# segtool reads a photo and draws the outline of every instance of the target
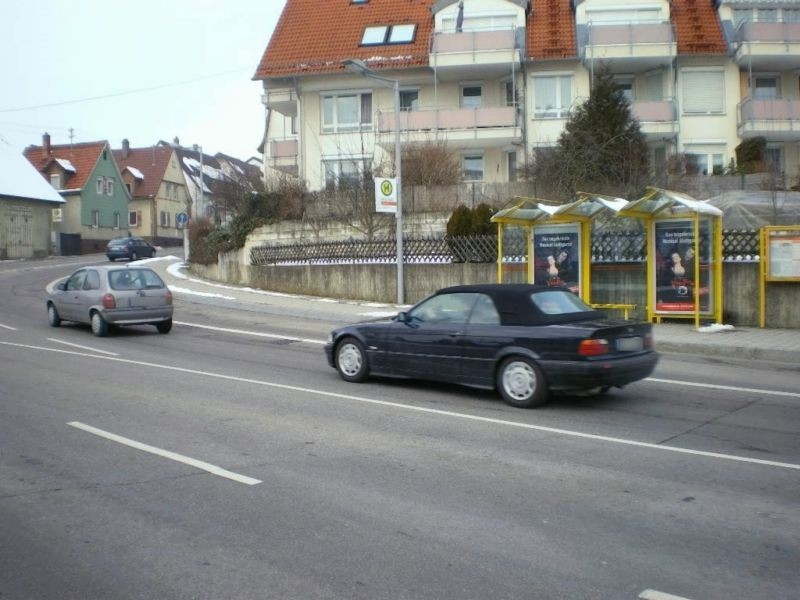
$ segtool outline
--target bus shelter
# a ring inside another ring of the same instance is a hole
[[[699,201],[685,194],[659,188],[649,187],[640,199],[629,202],[618,212],[619,216],[632,217],[644,220],[647,226],[647,319],[659,322],[664,318],[693,318],[698,328],[702,317],[713,319],[717,324],[722,322],[722,211],[705,201]]]
[[[517,203],[510,207],[497,212],[491,219],[498,225],[498,282],[503,283],[503,227],[514,226],[523,228],[526,232],[527,282],[569,288],[586,302],[591,304],[591,221],[604,211],[610,210],[617,212],[627,205],[626,200],[581,192],[573,202],[557,205],[534,198],[519,199]]]

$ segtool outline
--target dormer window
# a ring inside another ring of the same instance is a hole
[[[398,25],[392,25],[372,26],[366,27],[362,36],[361,45],[376,45],[412,43],[415,39],[416,25],[412,24],[400,24]]]
[[[54,173],[50,175],[50,180],[51,186],[55,189],[62,189],[62,175],[58,173]]]

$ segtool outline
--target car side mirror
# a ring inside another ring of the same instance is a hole
[[[66,282],[61,282],[56,285],[56,289],[61,291],[65,291],[66,289]]]
[[[404,323],[408,323],[409,320],[408,313],[404,311],[401,311],[395,316],[393,320],[397,322]]]

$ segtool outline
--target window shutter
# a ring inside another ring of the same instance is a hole
[[[682,76],[682,101],[684,113],[705,114],[718,114],[724,112],[724,77],[722,71],[683,71]]]

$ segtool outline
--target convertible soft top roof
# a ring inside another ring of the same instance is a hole
[[[549,324],[557,322],[569,322],[580,321],[597,318],[598,312],[590,308],[586,311],[554,315],[545,314],[531,301],[530,296],[535,293],[558,291],[568,294],[573,294],[566,288],[556,288],[531,284],[476,284],[447,287],[437,291],[435,295],[455,293],[480,293],[488,295],[493,301],[499,313],[502,325],[536,325]]]

